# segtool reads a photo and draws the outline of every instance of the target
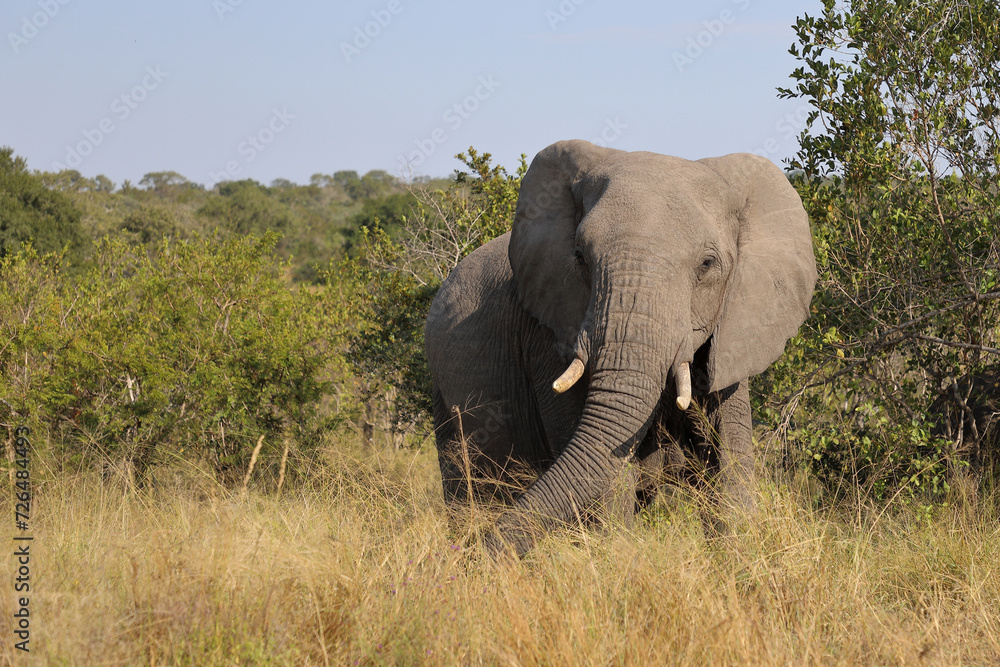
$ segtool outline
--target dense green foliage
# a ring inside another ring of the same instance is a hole
[[[412,204],[408,212],[399,214],[397,226],[391,235],[381,224],[361,228],[357,262],[351,268],[354,278],[361,287],[357,294],[358,329],[350,340],[350,359],[365,381],[369,395],[395,389],[391,420],[397,430],[416,424],[427,426],[431,411],[431,380],[423,350],[424,342],[423,328],[429,306],[441,282],[459,261],[482,244],[508,231],[513,220],[520,181],[526,170],[524,155],[515,174],[508,174],[502,166],[493,165],[490,153],[479,154],[471,147],[468,152],[457,156],[471,172],[459,171],[448,189],[411,191]]]
[[[198,210],[199,214],[211,219],[221,227],[240,235],[251,234],[260,234],[267,230],[283,232],[292,225],[290,210],[268,195],[267,188],[252,180],[221,183],[218,188],[219,197],[210,199]]]
[[[269,188],[252,180],[221,183],[209,190],[172,171],[150,173],[143,176],[137,187],[126,181],[119,189],[103,175],[90,180],[72,169],[57,173],[24,174],[52,196],[60,198],[73,207],[85,242],[107,235],[126,238],[133,244],[154,245],[162,238],[184,239],[196,234],[206,237],[222,238],[275,231],[281,234],[276,250],[279,257],[289,260],[293,278],[298,281],[315,282],[321,280],[321,269],[344,255],[363,221],[361,217],[364,211],[382,211],[389,207],[399,207],[395,200],[406,195],[404,185],[382,171],[373,171],[359,178],[355,172],[338,172],[331,176],[314,174],[309,185],[298,185],[279,178]],[[46,218],[44,224],[34,225],[64,239],[66,233],[58,232],[53,220]],[[39,246],[36,240],[36,248],[47,251],[63,246]]]
[[[23,161],[4,148],[0,186],[4,249],[0,274],[0,422],[11,428],[26,421],[47,435],[53,465],[74,467],[111,464],[141,480],[149,466],[184,459],[206,466],[222,481],[239,482],[259,441],[257,478],[313,456],[327,430],[366,424],[379,412],[382,427],[399,433],[426,430],[430,384],[422,350],[424,316],[440,281],[463,255],[509,227],[523,165],[514,177],[472,150],[461,158],[472,174],[460,173],[453,182],[403,184],[384,172],[315,174],[306,187],[280,180],[267,187],[251,180],[220,183],[210,191],[171,171],[147,173],[137,187],[127,182],[118,189],[103,175],[90,180],[75,171],[31,173]],[[437,257],[442,233],[459,245],[446,260]]]
[[[0,153],[0,257],[17,252],[28,243],[43,252],[66,251],[73,258],[81,257],[86,241],[81,226],[79,210],[73,205],[72,201],[61,193],[48,189],[39,177],[30,173],[24,160],[13,156],[12,148],[1,148]]]
[[[126,242],[106,239],[99,243],[89,269],[78,280],[62,273],[58,256],[41,256],[31,250],[5,257],[0,264],[0,372],[6,380],[0,388],[4,406],[48,432],[63,448],[63,464],[78,464],[88,459],[124,461],[142,472],[149,464],[182,456],[210,463],[222,478],[245,471],[250,452],[258,437],[280,452],[286,437],[305,443],[329,422],[318,414],[320,399],[331,391],[331,371],[344,321],[326,299],[305,289],[290,290],[282,277],[284,266],[273,257],[276,235],[269,233],[262,238],[246,237],[220,242],[199,239],[161,243],[153,253],[134,253]]]
[[[998,462],[997,437],[993,422],[1000,399],[994,388],[1000,343],[1000,291],[998,287],[1000,210],[1000,7],[988,0],[938,2],[855,0],[842,7],[828,0],[820,17],[804,16],[795,25],[799,41],[790,51],[802,64],[792,75],[795,85],[781,95],[807,101],[811,110],[798,154],[791,164],[801,174],[795,181],[812,220],[821,277],[810,320],[786,361],[771,373],[763,391],[784,393],[783,413],[771,412],[772,425],[787,427],[789,440],[830,487],[852,488],[858,482],[885,497],[901,492],[942,499],[954,472],[970,466],[975,473]]]

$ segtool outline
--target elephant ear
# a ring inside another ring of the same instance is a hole
[[[562,352],[568,356],[575,346],[577,335],[587,312],[590,296],[589,285],[582,284],[575,267],[575,254],[577,227],[589,204],[596,196],[587,175],[603,161],[623,151],[603,148],[582,140],[560,141],[545,148],[536,155],[522,181],[509,246],[509,259],[516,283],[518,298],[527,312],[554,332]]]
[[[723,177],[735,191],[739,233],[737,245],[737,259],[717,326],[713,334],[707,364],[709,391],[717,391],[764,370],[782,354],[787,340],[794,335],[807,316],[817,275],[808,218],[797,193],[781,170],[767,159],[751,154],[733,154],[724,157],[699,160]]]

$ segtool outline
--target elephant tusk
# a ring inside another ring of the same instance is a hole
[[[685,363],[680,364],[675,374],[677,394],[676,403],[678,408],[685,411],[689,406],[691,402],[691,379],[689,365],[686,361]]]
[[[553,383],[553,390],[559,394],[563,393],[572,387],[582,376],[584,372],[584,364],[580,359],[575,358],[565,372]]]

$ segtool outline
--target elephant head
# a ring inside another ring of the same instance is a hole
[[[569,368],[554,384],[555,391],[563,391],[584,375],[589,381],[585,406],[574,435],[561,456],[518,502],[516,510],[554,519],[567,519],[583,504],[597,497],[613,472],[614,462],[644,438],[664,394],[674,398],[683,410],[691,398],[721,390],[762,371],[782,353],[785,343],[806,317],[816,277],[808,220],[799,198],[781,170],[767,160],[747,153],[694,161],[645,152],[628,152],[598,147],[585,141],[564,141],[548,147],[537,154],[523,180],[509,246],[509,258],[522,308],[551,330]],[[501,518],[500,533],[520,551],[529,547],[512,517]]]

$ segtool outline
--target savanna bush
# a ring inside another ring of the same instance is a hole
[[[17,252],[27,244],[46,252],[66,251],[73,259],[83,258],[90,243],[83,231],[80,211],[64,193],[48,188],[41,177],[30,172],[24,159],[14,155],[11,148],[3,146],[0,150],[0,257]]]
[[[448,190],[413,189],[410,194],[412,205],[407,214],[399,213],[399,225],[391,235],[379,225],[361,229],[356,258],[346,263],[344,271],[357,286],[354,315],[357,327],[348,338],[348,359],[364,383],[366,396],[393,393],[390,419],[395,430],[428,430],[431,411],[431,380],[424,351],[423,327],[430,304],[442,282],[458,262],[481,245],[508,231],[513,221],[521,179],[527,168],[524,154],[516,171],[510,175],[503,166],[492,164],[492,155],[471,149],[456,156],[470,171],[457,171]]]
[[[255,443],[263,436],[263,454],[258,470],[273,469],[289,440],[306,450],[333,417],[320,408],[342,369],[340,342],[346,325],[338,302],[323,293],[291,288],[284,276],[288,266],[275,258],[276,234],[259,237],[163,241],[151,253],[108,237],[97,244],[91,268],[77,278],[66,276],[59,255],[42,255],[29,248],[0,260],[0,374],[6,380],[0,388],[6,423],[27,420],[58,446],[46,454],[59,465],[90,466],[110,461],[125,463],[140,474],[153,463],[183,458],[209,464],[224,483],[242,476]]]
[[[981,408],[1000,399],[984,393],[991,384],[977,381],[995,369],[1000,358],[1000,236],[1000,131],[1000,7],[987,0],[910,1],[856,0],[845,3],[824,0],[822,13],[796,20],[797,43],[789,50],[802,65],[791,74],[795,86],[780,92],[809,106],[809,116],[794,160],[795,182],[812,221],[820,278],[812,315],[786,357],[760,381],[762,416],[783,433],[792,450],[804,454],[801,460],[832,490],[862,487],[881,500],[897,496],[936,502],[947,500],[950,483],[970,469],[985,481],[1000,455],[984,437],[989,426]]]

